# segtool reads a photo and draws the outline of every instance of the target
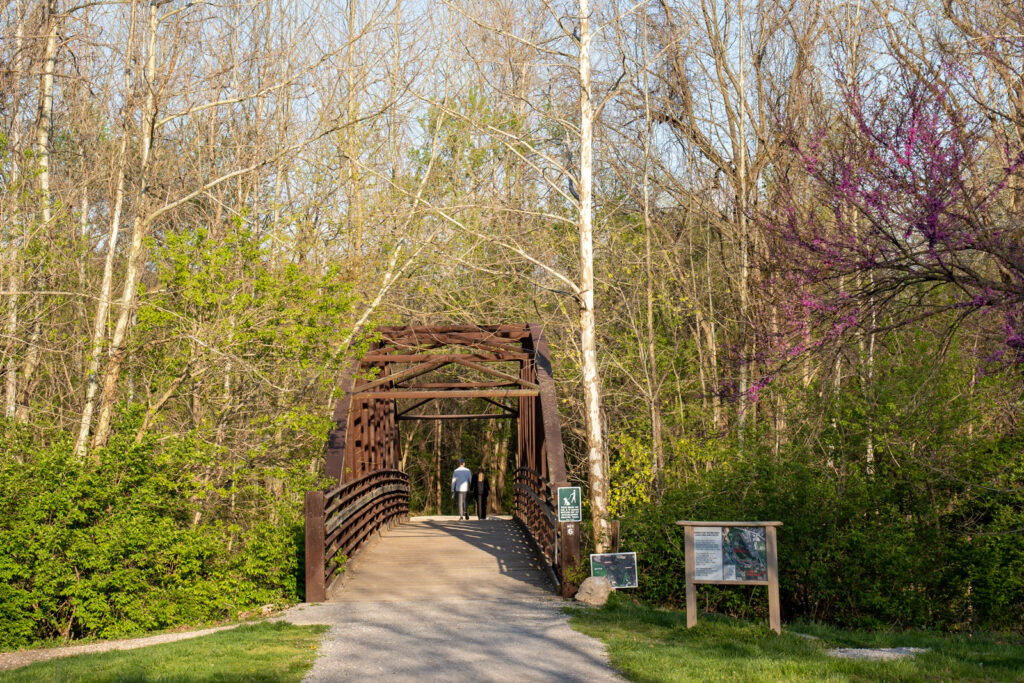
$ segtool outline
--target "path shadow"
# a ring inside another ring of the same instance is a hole
[[[493,556],[497,561],[499,572],[505,574],[521,571],[525,568],[536,570],[544,579],[544,587],[554,590],[547,576],[547,566],[539,556],[523,529],[512,519],[491,517],[483,520],[433,519],[415,521],[420,525],[442,532],[472,546],[482,550]]]

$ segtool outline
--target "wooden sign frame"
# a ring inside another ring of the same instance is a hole
[[[675,524],[684,527],[684,541],[685,581],[687,628],[691,628],[697,624],[697,607],[695,587],[697,583],[721,585],[759,585],[768,587],[770,628],[777,633],[781,633],[780,601],[778,579],[777,528],[783,525],[777,521],[758,522],[748,521],[702,521],[680,520]],[[695,562],[694,527],[765,527],[767,563],[767,580],[707,580],[695,578]]]

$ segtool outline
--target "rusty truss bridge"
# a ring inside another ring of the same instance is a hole
[[[517,423],[513,518],[523,535],[530,541],[561,594],[569,597],[575,589],[568,574],[580,561],[579,524],[558,522],[554,506],[557,487],[568,485],[549,350],[542,329],[536,324],[472,326],[466,325],[391,327],[377,329],[381,339],[370,344],[367,354],[347,368],[341,382],[344,393],[336,404],[326,457],[326,472],[338,485],[305,493],[305,570],[307,602],[322,602],[342,574],[343,558],[350,558],[376,533],[389,529],[409,516],[409,476],[401,470],[400,422],[413,420],[514,419]],[[482,399],[490,405],[485,413],[423,414],[420,407],[437,399]],[[428,373],[453,365],[460,366],[488,379],[468,381],[429,381]]]

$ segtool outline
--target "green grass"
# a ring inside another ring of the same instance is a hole
[[[816,625],[786,625],[780,637],[763,625],[737,621],[712,615],[702,615],[695,629],[686,629],[685,613],[640,606],[617,594],[601,609],[568,608],[573,628],[605,642],[613,665],[632,681],[760,681],[820,680],[837,681],[934,681],[939,680],[1024,681],[1024,644],[1012,638],[949,636],[920,632],[865,632],[843,631]],[[824,651],[833,647],[923,647],[932,651],[894,662],[841,660],[827,656]],[[820,640],[801,639],[795,632],[817,636]]]
[[[160,681],[300,681],[313,663],[325,626],[296,626],[280,622],[248,625],[202,637],[130,650],[80,655],[47,661],[0,673],[0,683],[27,681]]]

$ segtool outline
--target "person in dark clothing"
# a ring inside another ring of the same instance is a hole
[[[473,493],[475,494],[478,519],[486,519],[487,513],[487,505],[489,493],[489,483],[483,470],[481,470],[473,480]]]

